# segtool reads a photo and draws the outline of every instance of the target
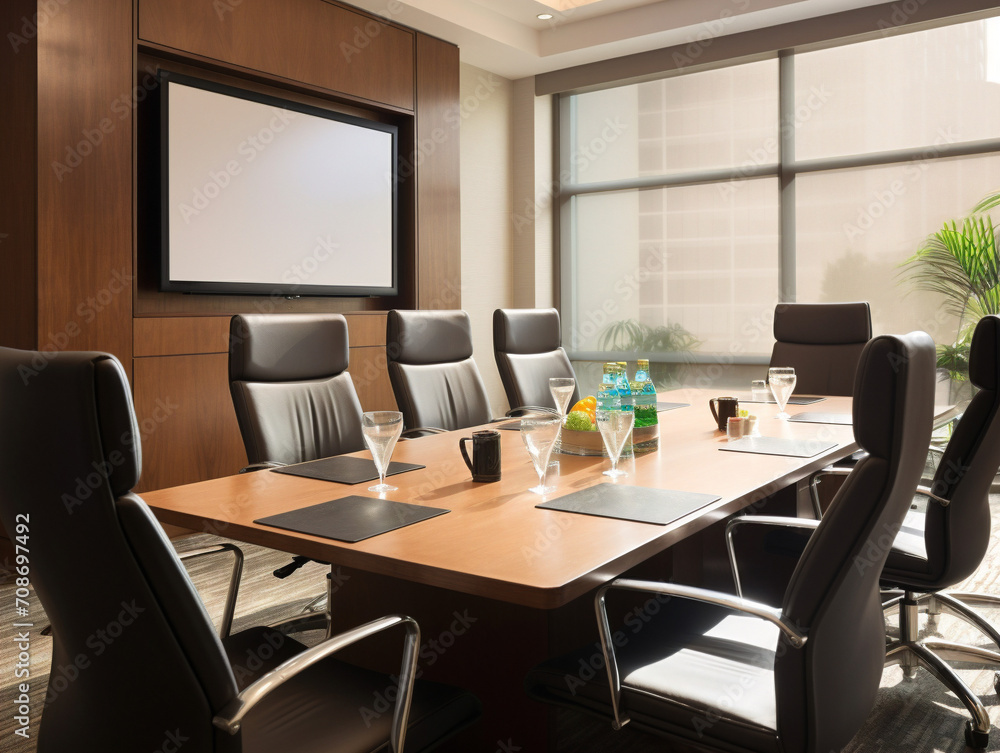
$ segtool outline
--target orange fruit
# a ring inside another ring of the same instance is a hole
[[[575,411],[580,411],[586,413],[589,417],[592,423],[596,423],[596,408],[597,406],[596,397],[592,396],[587,396],[578,401],[572,408],[570,412]]]

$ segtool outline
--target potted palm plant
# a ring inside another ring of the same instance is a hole
[[[673,323],[661,326],[651,326],[633,319],[626,319],[610,323],[601,334],[598,344],[602,350],[633,352],[641,355],[669,352],[689,354],[701,344],[700,340],[678,323]],[[650,377],[658,389],[670,389],[678,383],[677,372],[683,363],[669,363],[650,361]]]
[[[914,255],[904,263],[904,272],[909,282],[917,289],[936,293],[942,296],[944,309],[959,318],[958,336],[954,344],[937,345],[937,366],[949,372],[953,385],[960,393],[967,392],[968,356],[972,333],[979,319],[984,315],[1000,313],[1000,258],[998,254],[997,231],[988,212],[992,208],[1000,205],[1000,192],[983,200],[960,224],[955,221],[945,222],[943,228],[928,237]]]

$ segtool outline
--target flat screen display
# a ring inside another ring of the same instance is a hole
[[[170,291],[270,295],[396,295],[396,191],[397,127],[161,70],[161,289]]]

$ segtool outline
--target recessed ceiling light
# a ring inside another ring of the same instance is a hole
[[[537,17],[540,20],[549,20],[553,18],[553,14],[547,13],[541,13],[543,14],[538,14]]]

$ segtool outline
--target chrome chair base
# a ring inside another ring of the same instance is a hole
[[[981,700],[947,662],[968,662],[1000,666],[1000,633],[979,615],[970,609],[969,605],[1000,607],[1000,598],[979,594],[941,592],[925,594],[905,593],[890,598],[883,604],[886,614],[899,609],[899,638],[887,639],[885,666],[899,665],[907,679],[912,679],[917,669],[922,667],[928,671],[960,700],[971,716],[965,727],[966,744],[971,747],[981,749],[987,747],[990,728],[990,719]],[[921,608],[933,617],[943,612],[959,618],[976,627],[993,642],[997,650],[975,647],[943,639],[918,640],[919,614]],[[1000,671],[994,675],[994,687],[1000,696]]]

